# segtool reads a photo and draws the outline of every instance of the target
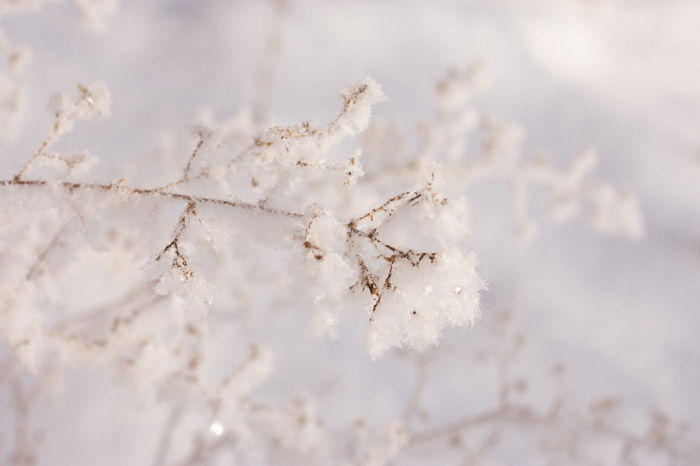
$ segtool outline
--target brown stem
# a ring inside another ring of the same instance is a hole
[[[46,187],[58,184],[60,186],[69,191],[84,190],[107,192],[117,188],[122,190],[129,194],[145,196],[158,197],[181,201],[192,202],[199,204],[209,204],[251,210],[256,210],[270,214],[296,218],[303,218],[303,214],[274,208],[254,203],[250,203],[241,201],[234,201],[208,197],[191,195],[157,189],[127,187],[122,187],[115,183],[102,184],[100,183],[62,182],[53,183],[45,180],[29,180],[14,179],[10,180],[0,180],[0,186],[23,186]]]

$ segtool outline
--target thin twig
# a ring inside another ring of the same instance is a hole
[[[170,191],[166,191],[156,188],[152,189],[146,188],[135,188],[121,185],[114,183],[103,184],[99,183],[61,182],[51,182],[44,180],[0,180],[0,186],[25,186],[44,187],[59,186],[71,192],[77,190],[109,192],[115,189],[119,189],[129,194],[135,195],[148,196],[156,198],[160,197],[174,200],[199,203],[200,204],[209,204],[251,210],[255,210],[273,215],[277,215],[295,218],[303,218],[304,214],[274,208],[254,203],[221,199],[201,196],[189,195]]]

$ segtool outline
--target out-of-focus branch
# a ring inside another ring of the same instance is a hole
[[[256,127],[261,128],[267,123],[275,77],[275,70],[281,54],[284,23],[285,18],[291,7],[291,0],[271,0],[271,11],[268,18],[262,53],[255,71],[255,91],[252,105],[253,121]]]

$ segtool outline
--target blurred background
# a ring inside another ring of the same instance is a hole
[[[22,129],[15,140],[4,144],[0,166],[7,179],[32,152],[52,120],[45,107],[50,95],[85,81],[104,80],[114,99],[112,119],[79,126],[61,145],[88,149],[100,159],[99,171],[108,174],[124,161],[150,152],[164,131],[182,131],[205,106],[224,117],[254,104],[265,109],[269,124],[287,124],[306,119],[324,123],[338,111],[337,91],[372,75],[382,86],[390,101],[375,108],[374,121],[391,121],[407,133],[434,112],[435,84],[449,68],[482,62],[494,77],[491,88],[475,100],[479,112],[515,120],[525,131],[524,153],[548,152],[562,168],[582,149],[594,147],[601,157],[596,177],[631,188],[640,197],[647,235],[638,242],[596,233],[580,219],[560,226],[544,222],[536,239],[525,245],[517,240],[513,228],[506,185],[486,182],[466,188],[472,208],[472,248],[480,257],[480,270],[490,289],[483,294],[483,321],[472,330],[449,330],[441,347],[418,358],[430,364],[421,407],[435,424],[488,406],[498,388],[496,370],[473,357],[493,340],[491,332],[508,309],[510,324],[528,341],[512,370],[528,380],[528,402],[540,407],[549,404],[558,379],[549,380],[552,366],[565,364],[567,393],[578,408],[610,394],[625,401],[619,421],[631,430],[644,431],[650,412],[661,410],[674,420],[684,420],[700,430],[700,120],[700,3],[693,0],[500,0],[372,1],[292,0],[282,3],[253,0],[123,0],[100,32],[84,27],[71,4],[49,3],[37,12],[2,17],[2,28],[11,41],[33,49],[26,76],[27,101]],[[338,339],[296,341],[289,334],[306,322],[290,312],[269,333],[280,360],[273,378],[264,387],[272,398],[304,393],[319,397],[329,425],[344,425],[361,416],[380,426],[402,410],[415,376],[413,356],[399,352],[373,363],[361,349],[359,325],[345,325]],[[140,464],[154,447],[153,435],[165,416],[158,407],[142,407],[109,380],[77,368],[49,416],[55,428],[43,439],[46,455],[39,464]],[[543,464],[534,456],[517,456],[526,447],[516,446],[496,454],[492,464]],[[395,464],[461,464],[449,455],[442,461],[428,451]],[[0,411],[0,430],[7,445],[10,430]],[[601,464],[617,464],[616,455],[603,452]],[[647,464],[663,464],[653,456]]]

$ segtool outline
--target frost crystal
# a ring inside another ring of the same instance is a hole
[[[391,279],[392,285],[383,292],[381,304],[372,315],[368,335],[368,349],[372,357],[376,358],[390,347],[406,347],[423,350],[429,346],[437,344],[443,328],[473,325],[480,316],[479,299],[479,291],[485,287],[476,271],[477,260],[473,254],[466,254],[458,250],[449,250],[441,253],[434,260],[415,267],[405,264],[395,265]]]

